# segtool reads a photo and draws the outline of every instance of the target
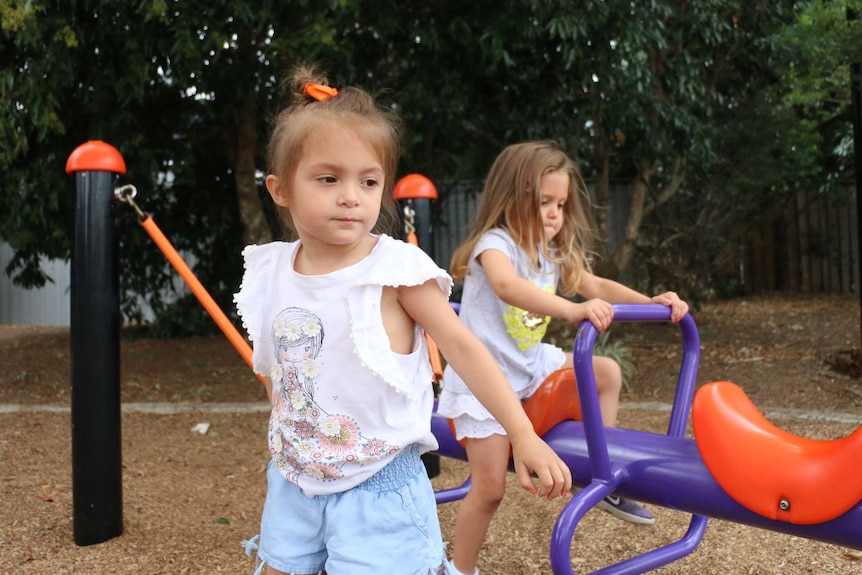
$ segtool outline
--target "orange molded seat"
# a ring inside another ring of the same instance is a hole
[[[536,432],[540,437],[562,421],[569,420],[582,421],[582,416],[574,373],[572,368],[558,370],[549,375],[534,394],[524,402],[524,409]]]
[[[831,520],[846,512],[862,499],[862,426],[847,437],[831,440],[814,440],[793,435],[774,426],[758,410],[740,387],[729,381],[706,383],[695,395],[692,414],[695,439],[704,463],[719,485],[736,501],[751,511],[768,518],[799,524],[812,524]]]

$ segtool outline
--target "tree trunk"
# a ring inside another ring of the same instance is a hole
[[[651,177],[653,171],[652,167],[640,167],[638,176],[633,183],[633,191],[630,211],[627,220],[623,239],[618,250],[613,256],[613,261],[616,269],[620,275],[625,271],[634,253],[641,225],[644,218],[669,200],[679,192],[683,181],[685,162],[684,157],[678,156],[675,161],[672,175],[666,186],[647,203]]]
[[[626,223],[624,235],[619,248],[613,258],[615,266],[620,273],[624,272],[632,257],[642,221],[645,214],[645,205],[651,172],[651,168],[642,168],[638,176],[633,183],[633,190],[630,210]]]
[[[597,169],[594,180],[593,215],[601,242],[596,248],[602,260],[608,261],[608,240],[610,236],[610,218],[609,214],[610,206],[610,148],[602,130],[597,126],[597,136],[594,151],[594,163]]]
[[[257,140],[257,112],[256,93],[250,89],[243,99],[240,124],[237,133],[237,144],[235,174],[238,205],[243,228],[243,241],[245,245],[252,244],[264,244],[272,241],[272,233],[267,222],[257,189],[255,178],[255,163]]]

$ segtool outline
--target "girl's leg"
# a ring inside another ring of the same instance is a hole
[[[600,410],[602,416],[603,424],[608,427],[615,427],[617,418],[622,381],[622,374],[619,365],[610,358],[599,356],[593,356],[593,364]],[[615,495],[609,495],[597,504],[597,507],[604,510],[621,519],[638,524],[651,524],[655,521],[653,515],[635,502]],[[573,354],[567,354],[567,363],[565,367],[573,367]]]
[[[593,366],[599,403],[603,424],[609,427],[615,427],[617,419],[620,392],[622,387],[622,372],[617,362],[610,358],[601,356],[593,356]],[[566,368],[573,368],[573,357],[572,353],[566,353]]]
[[[504,496],[510,449],[510,444],[507,436],[492,435],[481,439],[467,438],[465,442],[472,482],[470,490],[459,506],[455,523],[452,562],[461,573],[474,573],[482,545],[492,518]]]
[[[604,426],[615,427],[617,419],[619,400],[622,384],[622,375],[620,367],[615,361],[607,357],[593,356],[593,364],[601,413]]]

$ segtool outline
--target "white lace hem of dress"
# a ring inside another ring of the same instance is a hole
[[[484,438],[494,434],[507,436],[505,429],[495,420],[493,416],[477,398],[470,393],[464,393],[446,392],[444,382],[444,389],[438,401],[437,414],[451,419],[455,428],[456,439],[460,441],[465,438]],[[532,396],[542,383],[544,379],[537,379],[524,389],[515,393],[523,401]]]

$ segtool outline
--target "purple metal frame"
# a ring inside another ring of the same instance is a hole
[[[584,322],[578,330],[574,344],[575,370],[584,422],[565,421],[551,429],[543,438],[570,467],[575,485],[583,487],[564,507],[555,525],[550,546],[551,564],[554,575],[574,575],[571,566],[571,541],[580,518],[607,494],[614,493],[641,501],[692,514],[690,527],[680,540],[593,572],[593,575],[631,575],[644,573],[688,555],[698,546],[706,530],[708,518],[716,518],[862,550],[862,502],[837,518],[820,524],[800,525],[770,519],[751,512],[735,501],[720,487],[706,468],[694,440],[685,436],[696,380],[701,347],[695,321],[688,315],[679,323],[683,341],[683,354],[674,401],[666,435],[602,426],[591,358],[598,331],[590,322]],[[669,321],[670,309],[664,306],[650,305],[615,305],[614,321]],[[433,415],[432,429],[440,444],[438,454],[466,461],[466,452],[453,436],[446,419]],[[469,490],[469,478],[464,485],[436,492],[438,504],[461,499]]]

